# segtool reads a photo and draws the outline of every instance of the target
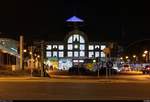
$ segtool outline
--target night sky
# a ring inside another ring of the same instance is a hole
[[[65,22],[66,19],[74,15],[78,16],[80,18],[85,20],[84,25],[81,29],[86,33],[90,41],[117,41],[122,44],[134,41],[139,39],[150,38],[150,8],[149,3],[143,0],[136,1],[134,0],[116,0],[118,1],[112,0],[8,0],[0,0],[0,31],[9,35],[16,38],[19,32],[23,32],[26,40],[37,39],[41,39],[59,41],[63,41],[67,33],[70,29]]]

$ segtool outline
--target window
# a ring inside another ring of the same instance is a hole
[[[95,49],[99,49],[99,45],[95,45]]]
[[[85,50],[85,45],[81,44],[83,45],[80,45],[80,50]]]
[[[74,52],[74,57],[78,57],[79,56],[77,51]]]
[[[97,52],[99,51],[95,52],[95,57],[99,57],[99,52]]]
[[[93,57],[94,56],[94,52],[89,51],[91,52],[89,52],[89,57]]]
[[[51,57],[51,51],[47,51],[46,53],[46,57]]]
[[[72,41],[72,36],[70,36],[68,40],[68,43],[72,43],[73,39]]]
[[[73,48],[78,49],[78,45],[77,44],[73,46],[75,47]]]
[[[75,34],[73,38],[73,41],[79,41],[79,35]]]
[[[53,48],[56,49],[57,49],[57,45],[53,45]]]
[[[85,43],[85,41],[83,37],[81,35],[80,37],[80,43]]]
[[[72,57],[72,52],[70,51],[67,53],[68,57]]]
[[[64,57],[64,52],[62,51],[59,52],[59,57]]]
[[[59,50],[64,50],[64,46],[63,45],[59,45]]]
[[[94,50],[94,46],[93,45],[89,45],[89,50]]]
[[[102,51],[105,47],[106,49],[106,45],[101,45],[101,49]]]
[[[78,60],[73,60],[73,62],[78,62]]]
[[[101,52],[101,57],[105,57],[105,53],[103,52]]]
[[[72,50],[73,48],[72,44],[68,44],[68,50]]]
[[[54,51],[53,53],[53,57],[57,57],[57,51]]]
[[[67,45],[67,50],[79,49],[79,50],[85,50],[85,44],[84,43],[85,43],[85,41],[84,38],[82,36],[78,34],[75,34],[71,36],[68,38],[68,45]],[[77,41],[77,42],[76,41]],[[80,42],[80,43],[79,42]],[[79,43],[79,44],[78,44]]]
[[[83,63],[85,61],[83,60],[79,60],[79,62]]]
[[[47,50],[51,50],[51,45],[47,45],[47,49],[46,47]]]
[[[83,57],[85,56],[85,52],[84,51],[80,51],[80,56]]]

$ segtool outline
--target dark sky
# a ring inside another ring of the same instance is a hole
[[[8,33],[8,35],[16,37],[20,32],[24,32],[26,39],[38,39],[55,40],[55,41],[59,40],[63,40],[69,30],[69,29],[66,25],[65,20],[71,16],[75,15],[85,20],[84,25],[81,29],[86,33],[90,41],[105,41],[109,40],[118,41],[130,42],[139,39],[150,38],[150,8],[149,3],[143,0],[136,1],[134,0],[116,0],[118,1],[112,0],[8,0],[0,0],[0,31],[3,32]]]

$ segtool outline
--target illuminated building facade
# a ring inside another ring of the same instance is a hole
[[[49,66],[53,65],[53,60],[55,63],[55,61],[59,63],[54,67],[61,69],[67,69],[72,66],[75,65],[79,65],[80,63],[84,63],[84,59],[91,59],[98,58],[102,60],[105,59],[105,53],[103,51],[104,48],[106,48],[106,43],[102,42],[90,42],[89,43],[88,38],[85,33],[81,31],[76,27],[75,28],[75,29],[67,34],[67,35],[63,42],[47,42],[45,52],[46,50],[46,55],[47,63]],[[71,22],[71,23],[75,24],[79,22],[83,22],[84,21],[80,19],[75,16],[73,16],[73,17],[67,20],[67,22]]]

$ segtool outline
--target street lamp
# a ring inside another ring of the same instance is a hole
[[[149,62],[149,51],[145,50],[144,53],[146,58],[146,62]]]
[[[39,55],[36,57],[40,58],[40,55]]]
[[[142,57],[144,58],[146,58],[146,54],[143,54]],[[145,60],[146,60],[147,59],[145,59]]]
[[[22,51],[25,53],[28,51],[25,49]]]
[[[144,54],[147,54],[149,52],[146,50],[145,49]]]
[[[123,57],[120,57],[120,60],[123,60]]]
[[[128,59],[128,56],[126,56],[126,59]]]
[[[133,55],[133,58],[136,58],[136,55]]]
[[[145,54],[141,55],[144,57],[147,55]]]
[[[134,60],[134,64],[136,60],[136,55],[133,55]]]
[[[32,52],[29,52],[30,55],[32,55]]]

